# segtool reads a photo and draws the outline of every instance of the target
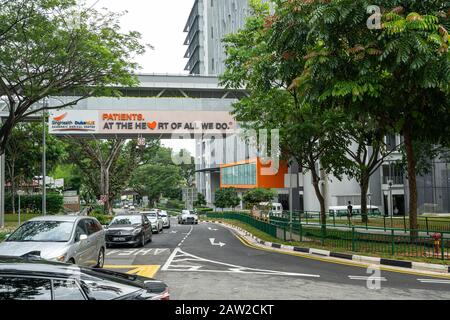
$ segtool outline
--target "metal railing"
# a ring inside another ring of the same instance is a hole
[[[293,241],[318,245],[355,253],[361,252],[368,254],[373,253],[385,256],[395,256],[434,259],[450,260],[450,232],[442,231],[436,232],[432,235],[426,230],[413,231],[406,229],[349,225],[328,225],[324,226],[319,223],[304,223],[301,219],[306,217],[301,215],[291,223],[287,220],[279,217],[265,220],[256,218],[248,214],[227,212],[228,213],[207,213],[208,218],[217,219],[236,220],[247,224],[275,238],[285,241]]]
[[[327,215],[327,226],[338,227],[350,227],[363,228],[367,229],[372,227],[381,228],[385,230],[391,229],[402,230],[407,233],[410,227],[409,217],[405,216],[396,217],[380,215],[368,215],[366,220],[359,214],[354,214],[350,219],[345,215],[338,216],[332,215]],[[450,232],[450,219],[437,218],[433,217],[418,217],[418,228],[428,235],[441,232]],[[320,212],[293,212],[293,222],[300,222],[305,225],[316,225],[320,224]],[[290,215],[287,211],[280,215],[270,215],[269,220],[276,223],[276,221],[290,221]]]

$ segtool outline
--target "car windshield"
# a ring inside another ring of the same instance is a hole
[[[147,218],[151,220],[157,219],[157,214],[155,213],[149,213],[145,215],[147,216]]]
[[[167,214],[165,213],[160,213],[160,216],[163,217],[167,217]]]
[[[20,227],[8,238],[7,242],[68,242],[71,238],[74,222],[43,221],[31,221],[24,224]]]
[[[111,225],[126,225],[141,224],[142,222],[142,220],[141,216],[122,216],[120,217],[116,217],[112,220]]]

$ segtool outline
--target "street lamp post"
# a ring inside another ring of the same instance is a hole
[[[42,181],[43,185],[42,186],[43,190],[42,195],[42,213],[45,217],[46,215],[46,129],[45,112],[45,108],[43,111],[43,145],[42,166]]]
[[[391,179],[389,182],[388,180],[390,195],[390,209],[391,223],[391,227],[393,227],[393,215],[394,211],[393,206],[393,197],[392,192],[393,182]]]

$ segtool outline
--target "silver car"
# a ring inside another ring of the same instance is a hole
[[[167,229],[170,229],[171,225],[170,218],[167,212],[165,211],[161,211],[159,214],[163,222],[163,227]]]
[[[47,216],[33,219],[23,224],[2,243],[0,245],[0,256],[11,256],[18,257],[30,255],[37,255],[46,260],[75,264],[82,266],[102,268],[104,264],[106,243],[105,242],[105,232],[97,219],[91,217],[69,216]]]
[[[159,211],[153,210],[152,211],[146,212],[140,212],[143,214],[150,220],[152,227],[153,234],[154,233],[158,234],[164,231],[164,223],[161,217],[158,212]]]

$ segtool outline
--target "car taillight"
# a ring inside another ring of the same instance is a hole
[[[152,300],[167,301],[171,300],[170,299],[170,295],[169,290],[167,287],[164,292],[159,295],[155,296]]]

